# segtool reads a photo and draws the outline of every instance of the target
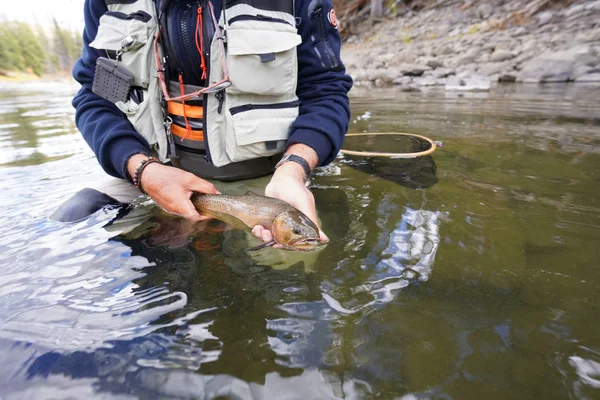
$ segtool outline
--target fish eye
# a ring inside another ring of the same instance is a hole
[[[297,235],[300,235],[302,232],[300,226],[295,226],[293,229],[293,233]]]

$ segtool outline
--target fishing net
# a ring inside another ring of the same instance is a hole
[[[341,151],[344,154],[356,156],[396,158],[412,158],[425,156],[431,154],[436,148],[435,142],[428,138],[420,135],[405,133],[359,133],[347,134],[345,138],[344,147]]]

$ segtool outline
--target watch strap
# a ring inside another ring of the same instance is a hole
[[[302,157],[297,155],[291,154],[287,154],[276,164],[275,169],[276,169],[282,165],[286,162],[291,161],[296,163],[300,165],[303,169],[305,173],[305,182],[309,181],[311,173],[311,170],[308,162]]]

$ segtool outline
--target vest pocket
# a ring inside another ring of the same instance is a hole
[[[106,13],[101,17],[96,37],[90,46],[100,50],[104,50],[109,54],[121,53],[118,63],[134,74],[133,86],[147,88],[150,77],[149,65],[152,65],[153,36],[156,28],[156,23],[148,13],[140,10],[129,14],[112,11]]]
[[[290,127],[297,117],[299,110],[299,100],[286,102],[266,104],[245,104],[230,108],[227,116],[230,121],[227,125],[226,150],[228,156],[232,162],[236,162],[259,157],[266,157],[283,152],[289,133]]]
[[[227,32],[227,64],[231,85],[226,91],[231,94],[243,93],[274,96],[295,94],[297,82],[297,61],[296,46],[302,41],[295,27],[286,21],[264,16],[260,17],[249,15],[239,15],[231,19]]]

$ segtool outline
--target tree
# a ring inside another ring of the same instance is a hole
[[[61,70],[70,70],[72,67],[76,59],[80,56],[82,49],[82,43],[80,35],[76,33],[63,30],[54,18],[54,29],[55,47],[54,45],[56,59],[58,63],[57,67]]]
[[[44,72],[44,67],[46,56],[46,52],[40,40],[39,36],[36,35],[28,24],[24,23],[18,23],[13,31],[22,53],[23,63],[23,68],[30,70],[35,74],[39,76]]]
[[[24,64],[23,53],[19,43],[14,33],[13,24],[6,24],[0,27],[0,72],[6,72],[10,71],[23,70],[25,66]]]

